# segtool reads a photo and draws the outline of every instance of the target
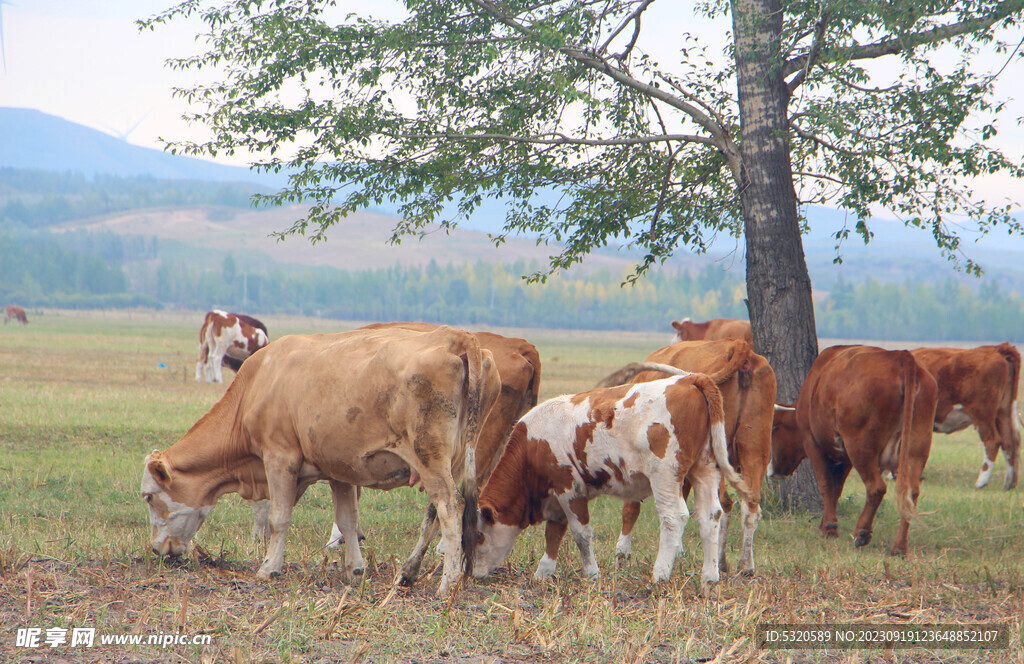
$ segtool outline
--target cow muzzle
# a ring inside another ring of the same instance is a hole
[[[158,541],[154,540],[151,544],[153,550],[157,555],[175,558],[181,557],[187,551],[187,544],[183,544],[177,537],[168,537]]]

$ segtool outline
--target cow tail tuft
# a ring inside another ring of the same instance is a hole
[[[755,498],[744,480],[729,462],[728,447],[724,423],[724,408],[721,394],[713,378],[700,374],[694,374],[694,384],[704,397],[707,403],[709,419],[712,452],[719,467],[724,477],[740,494],[743,499],[749,503],[756,503]]]

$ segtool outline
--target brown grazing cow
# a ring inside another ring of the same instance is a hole
[[[469,565],[476,540],[476,444],[482,427],[501,389],[493,358],[470,333],[442,326],[430,332],[393,328],[283,337],[247,360],[222,398],[175,445],[147,456],[142,481],[142,498],[149,504],[153,549],[161,555],[180,556],[220,496],[235,491],[248,500],[270,499],[270,543],[258,575],[271,578],[282,571],[286,533],[294,504],[310,484],[325,478],[331,485],[336,520],[347,540],[345,569],[348,579],[361,577],[364,564],[358,543],[358,509],[356,486],[389,489],[407,485],[415,472],[436,508],[445,544],[444,568],[438,594],[445,597],[459,580],[464,547]],[[463,480],[462,496],[456,489],[456,474]]]
[[[681,341],[714,340],[735,338],[744,340],[753,347],[753,340],[751,327],[748,321],[733,319],[714,319],[701,323],[694,322],[689,318],[685,318],[681,321],[672,321],[671,325],[676,332],[676,340]]]
[[[27,325],[28,323],[26,314],[23,308],[15,305],[9,305],[5,307],[5,312],[4,323],[5,325],[12,320],[23,325]]]
[[[534,345],[521,338],[513,338],[487,332],[473,332],[481,347],[491,352],[501,380],[501,393],[483,425],[476,448],[477,482],[482,487],[497,462],[515,422],[538,403],[541,365],[538,351]],[[408,586],[415,580],[425,552],[437,533],[436,509],[431,503],[427,508],[421,528],[421,535],[412,554],[403,567],[401,583]],[[390,323],[370,325],[363,329],[397,327],[422,331],[436,330],[437,325],[422,323]],[[345,539],[335,523],[327,547],[335,548]]]
[[[201,381],[205,375],[206,382],[223,382],[221,367],[225,364],[237,372],[245,359],[267,344],[269,340],[266,326],[260,321],[252,317],[242,314],[214,310],[206,313],[199,337],[200,347],[195,376],[196,381]]]
[[[741,473],[750,492],[750,501],[741,501],[741,513],[743,534],[739,570],[742,575],[754,575],[753,540],[761,516],[760,493],[771,452],[771,433],[776,392],[776,378],[765,357],[754,353],[748,342],[738,339],[727,340],[679,342],[658,350],[648,356],[647,361],[665,364],[681,369],[708,374],[715,380],[723,398],[730,463]],[[626,502],[622,514],[622,529],[617,546],[618,555],[627,556],[631,554],[631,531],[640,513],[640,503]],[[652,371],[643,371],[644,363],[632,363],[603,381],[640,382],[662,378],[664,374]],[[721,524],[719,565],[722,570],[729,569],[725,557],[726,540],[733,502],[723,482],[719,497],[725,510]]]
[[[974,424],[985,447],[985,459],[974,487],[981,489],[989,482],[1000,448],[1008,462],[1003,488],[1008,491],[1016,486],[1019,468],[1020,440],[1017,413],[1017,399],[1021,368],[1021,355],[1009,342],[995,346],[982,346],[974,349],[924,348],[911,351],[917,361],[935,377],[938,385],[938,398],[934,427],[936,433],[953,433]]]
[[[648,382],[605,388],[550,399],[534,408],[517,423],[506,448],[480,495],[480,536],[473,574],[482,578],[507,556],[520,532],[530,525],[546,520],[546,550],[534,576],[541,579],[554,573],[559,545],[568,526],[581,553],[584,576],[598,575],[588,504],[597,495],[611,495],[633,502],[653,495],[660,520],[660,544],[652,575],[655,583],[669,579],[682,542],[682,535],[689,513],[681,494],[684,477],[692,483],[704,552],[701,582],[702,592],[718,581],[718,527],[722,512],[717,493],[722,474],[747,497],[744,482],[729,464],[721,397],[714,381],[702,374],[690,374]]]
[[[896,474],[896,509],[900,516],[899,531],[890,551],[894,554],[906,554],[909,524],[915,518],[920,479],[930,451],[937,387],[933,376],[917,363],[910,351],[889,351],[874,347],[854,345],[828,347],[816,359],[802,387],[794,409],[777,410],[772,439],[772,464],[768,475],[790,475],[806,454],[814,470],[824,506],[820,529],[828,537],[837,537],[837,504],[850,469],[855,467],[865,484],[867,495],[865,505],[856,526],[855,546],[863,546],[871,542],[873,519],[887,488],[881,473],[887,470]]]

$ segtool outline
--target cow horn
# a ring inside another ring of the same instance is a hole
[[[793,407],[785,406],[778,404],[774,404],[774,408],[776,412],[782,412],[793,411],[797,410]]]

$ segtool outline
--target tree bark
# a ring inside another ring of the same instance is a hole
[[[767,357],[777,377],[779,403],[793,403],[818,351],[810,280],[802,247],[788,142],[788,90],[783,76],[782,55],[779,47],[782,24],[781,0],[735,0],[732,4],[741,134],[740,151],[742,161],[740,195],[746,242],[746,264],[747,302],[756,350]],[[785,505],[803,508],[820,507],[821,500],[813,473],[805,460],[794,475],[779,486]]]

